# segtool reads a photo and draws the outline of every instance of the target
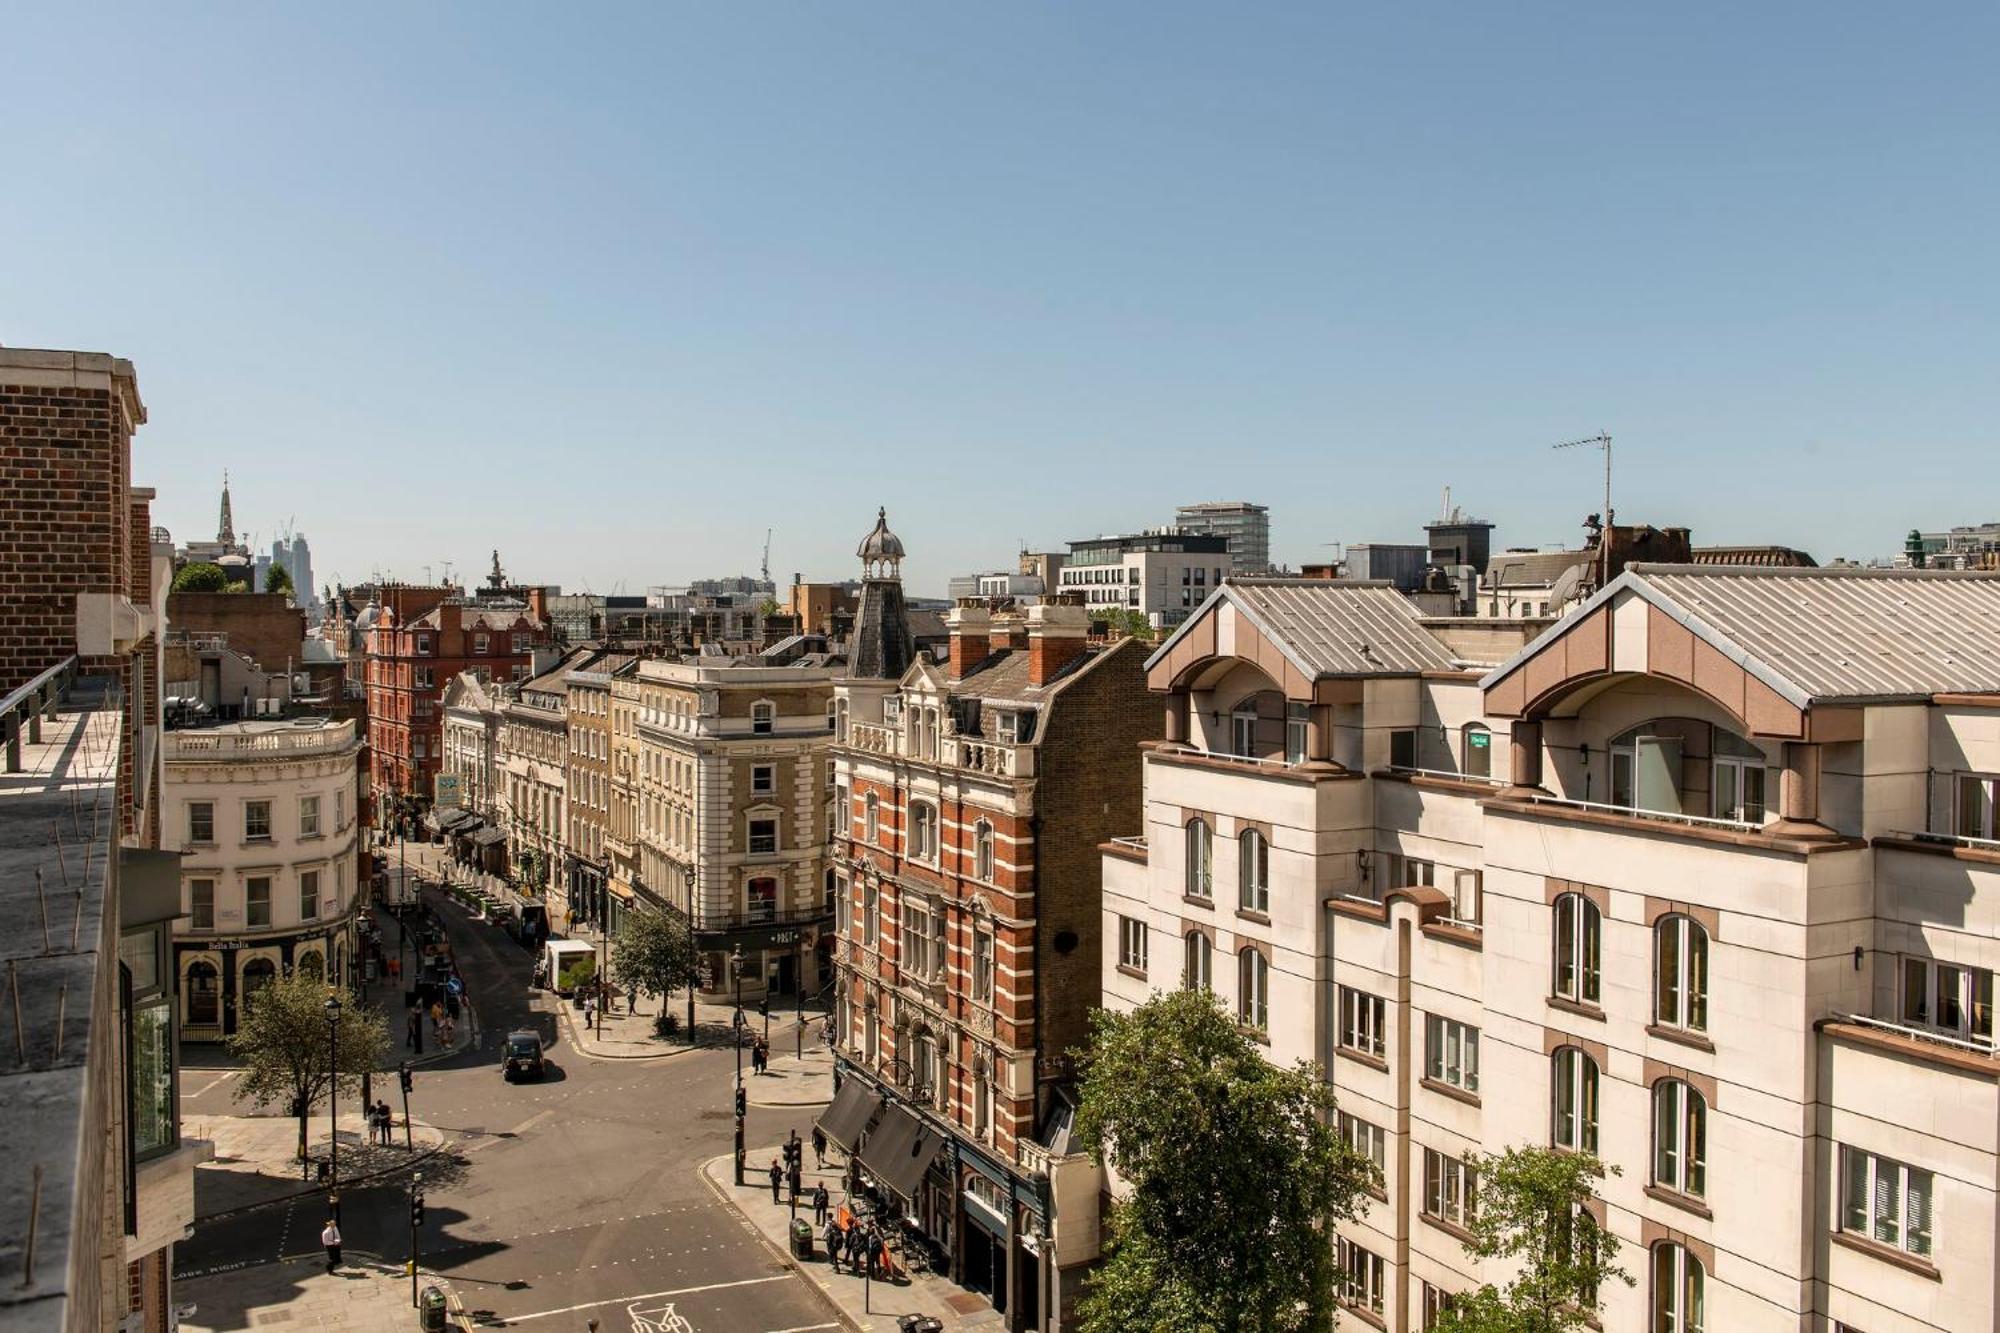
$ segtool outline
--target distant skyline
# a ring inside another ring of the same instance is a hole
[[[756,571],[767,526],[775,580],[845,578],[879,504],[907,545],[914,591],[1080,537],[1164,523],[1187,501],[1246,498],[1271,506],[1274,561],[1323,560],[1329,542],[1416,541],[1446,487],[1507,546],[1574,544],[1602,496],[1596,454],[1549,447],[1603,429],[1616,437],[1619,520],[1692,526],[1697,543],[1788,543],[1824,560],[1892,555],[1906,533],[2000,517],[1975,485],[2000,442],[2000,264],[2000,97],[1989,69],[2000,9],[1834,3],[1662,8],[1417,3],[1382,7],[1107,5],[657,6],[30,7],[8,21],[18,60],[0,90],[13,188],[0,220],[0,344],[109,351],[133,359],[152,419],[135,440],[135,475],[178,540],[211,536],[225,466],[240,530],[265,548],[288,519],[310,540],[319,581],[483,573],[496,545],[513,577],[598,592]]]

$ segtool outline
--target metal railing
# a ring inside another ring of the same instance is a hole
[[[1923,831],[1917,831],[1905,835],[1916,841],[1943,846],[1958,846],[1981,850],[2000,851],[2000,839],[1991,839],[1972,836]]]
[[[1990,1038],[1960,1037],[1933,1029],[1909,1025],[1866,1015],[1847,1013],[1833,1016],[1838,1021],[1890,1032],[1910,1038],[1927,1041],[1991,1058],[1996,1055],[1995,1040]]]
[[[26,723],[28,744],[42,743],[42,721],[55,719],[59,700],[74,678],[78,663],[77,656],[71,655],[0,699],[0,730],[5,732],[5,772],[20,773],[23,765],[22,726]]]
[[[1488,785],[1496,787],[1505,785],[1504,780],[1488,775],[1475,775],[1447,770],[1440,770],[1409,765],[1392,765],[1388,766],[1389,771],[1393,773],[1435,778]]]
[[[1243,755],[1225,751],[1212,750],[1183,741],[1170,743],[1170,747],[1154,752],[1167,755],[1184,755],[1233,763],[1261,766],[1283,771],[1300,767],[1303,761],[1294,761],[1284,757],[1256,756]]]
[[[1577,809],[1688,827],[1709,828],[1739,832],[1760,832],[1766,825],[1759,823],[1579,800],[1545,795],[1529,794],[1518,799],[1533,805]]]

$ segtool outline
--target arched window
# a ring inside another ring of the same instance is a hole
[[[991,823],[982,819],[974,825],[974,873],[976,878],[989,882],[993,880],[995,868],[995,833]]]
[[[1598,1068],[1596,1062],[1581,1048],[1566,1046],[1557,1048],[1552,1057],[1552,1140],[1555,1146],[1573,1151],[1596,1154],[1598,1145]]]
[[[304,951],[298,957],[294,966],[298,974],[316,981],[324,979],[325,971],[321,954],[316,951]]]
[[[1683,1246],[1668,1241],[1654,1247],[1652,1270],[1652,1333],[1704,1333],[1705,1273],[1699,1260]]]
[[[1261,832],[1255,829],[1246,829],[1240,837],[1239,895],[1241,908],[1248,911],[1269,913],[1269,844]]]
[[[246,1006],[253,1001],[256,993],[276,978],[276,966],[269,958],[258,958],[245,965],[240,979],[243,1001]]]
[[[1263,1029],[1268,1026],[1268,962],[1260,951],[1253,946],[1247,946],[1239,952],[1239,986],[1238,1013],[1240,1021],[1253,1028]]]
[[[1661,917],[1655,928],[1655,1019],[1660,1025],[1696,1031],[1707,1031],[1708,941],[1707,931],[1694,919],[1678,913]]]
[[[990,1130],[992,1117],[992,1091],[990,1075],[986,1061],[982,1058],[975,1063],[973,1078],[973,1132],[976,1137],[984,1139]]]
[[[1601,997],[1601,919],[1598,907],[1581,893],[1568,892],[1558,896],[1553,907],[1553,994],[1580,1004],[1597,1004]]]
[[[218,971],[213,965],[205,961],[195,961],[188,966],[185,978],[186,1008],[185,1024],[192,1026],[213,1026],[220,1022]]]
[[[1462,728],[1461,741],[1461,772],[1468,776],[1484,778],[1492,775],[1492,734],[1488,728],[1478,723],[1468,723]]]
[[[910,806],[910,839],[907,854],[914,859],[927,862],[936,862],[938,849],[938,814],[935,806],[923,802],[911,801]]]
[[[1682,1080],[1669,1078],[1659,1080],[1653,1087],[1653,1183],[1661,1187],[1696,1197],[1705,1196],[1706,1102],[1697,1089]]]
[[[1184,937],[1184,986],[1188,989],[1213,990],[1212,959],[1213,946],[1211,941],[1202,931],[1191,931]]]
[[[871,792],[865,798],[864,828],[866,841],[872,844],[880,844],[880,804],[878,796]]]
[[[753,704],[751,710],[751,729],[753,734],[771,734],[774,730],[776,715],[775,705],[766,701],[760,701]]]
[[[1192,896],[1200,898],[1212,898],[1212,833],[1206,822],[1197,818],[1188,822],[1185,829],[1186,849],[1185,891]]]

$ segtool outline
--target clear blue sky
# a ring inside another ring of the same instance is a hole
[[[753,569],[768,525],[775,576],[843,577],[879,503],[908,544],[914,590],[1072,538],[1166,521],[1176,501],[1246,497],[1271,504],[1277,558],[1310,561],[1331,541],[1414,539],[1447,483],[1511,545],[1571,541],[1599,502],[1596,459],[1547,447],[1603,428],[1618,438],[1620,519],[1692,525],[1698,540],[1799,543],[1821,558],[1893,552],[1904,530],[2000,517],[1990,478],[1999,437],[2000,10],[1990,5],[915,5],[857,4],[580,6],[29,5],[8,17],[0,229],[0,343],[110,351],[134,359],[151,413],[135,468],[178,537],[210,535],[221,470],[231,468],[239,527],[267,537],[289,517],[313,539],[321,578],[481,569],[495,544],[516,576],[601,591]]]

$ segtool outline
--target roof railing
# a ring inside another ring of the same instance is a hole
[[[40,744],[42,740],[42,721],[55,719],[59,700],[74,678],[79,659],[72,654],[0,699],[0,730],[5,732],[5,772],[20,773],[23,765],[22,726],[26,722],[29,744]]]
[[[1996,1055],[1995,1039],[1954,1035],[1929,1028],[1910,1025],[1860,1014],[1847,1013],[1834,1015],[1836,1020],[1929,1042],[1991,1058]]]
[[[1760,832],[1766,826],[1761,822],[1752,822],[1572,799],[1547,795],[1531,794],[1518,798],[1530,804],[1579,809],[1690,827],[1711,828],[1742,832]]]
[[[1489,775],[1477,775],[1447,770],[1440,770],[1410,765],[1391,764],[1387,768],[1394,773],[1497,786],[1505,785],[1502,779]]]

